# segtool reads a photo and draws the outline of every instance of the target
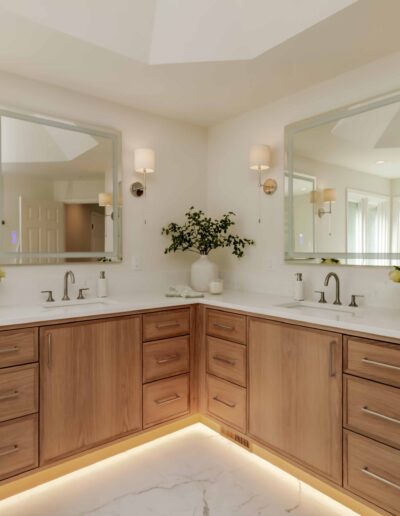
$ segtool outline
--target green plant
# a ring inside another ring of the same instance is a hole
[[[254,245],[254,241],[250,239],[242,238],[237,235],[230,234],[228,231],[231,226],[235,225],[235,221],[231,218],[235,216],[235,212],[229,212],[225,214],[219,219],[213,219],[205,215],[203,211],[196,211],[192,206],[189,211],[185,214],[187,221],[182,225],[172,222],[162,229],[162,233],[171,238],[171,245],[165,249],[165,254],[178,251],[189,251],[197,253],[201,255],[208,255],[213,249],[233,247],[232,254],[239,258],[243,256],[244,252],[244,248],[248,245]]]

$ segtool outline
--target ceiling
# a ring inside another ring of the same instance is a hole
[[[0,0],[0,69],[151,112],[206,126],[272,101],[399,50],[398,23],[400,16],[400,2],[396,0],[216,0],[40,0]]]

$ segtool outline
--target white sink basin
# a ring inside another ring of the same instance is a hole
[[[300,302],[293,302],[280,304],[274,306],[281,308],[285,308],[302,315],[340,321],[349,321],[355,318],[362,316],[362,310],[359,308],[355,308],[339,305],[323,304],[312,302],[302,301]]]
[[[90,299],[76,300],[55,302],[49,303],[45,303],[41,306],[47,311],[61,313],[68,313],[75,312],[79,313],[84,312],[89,312],[95,310],[100,310],[106,308],[111,305],[115,305],[115,301],[108,300],[97,298],[92,298]]]

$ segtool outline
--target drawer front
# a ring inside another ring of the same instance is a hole
[[[345,432],[345,440],[347,457],[345,457],[345,466],[347,464],[345,471],[344,482],[344,486],[351,491],[387,510],[396,514],[400,514],[400,451],[385,445],[350,432]]]
[[[243,345],[226,341],[212,337],[207,337],[207,369],[209,373],[242,386],[246,387],[246,356],[247,348]]]
[[[182,310],[174,310],[143,315],[143,340],[146,341],[156,340],[170,337],[184,335],[190,333],[190,313],[189,309],[184,309]]]
[[[0,421],[3,421],[34,413],[38,411],[38,364],[8,368],[0,370]]]
[[[0,332],[0,367],[6,367],[38,361],[38,332],[37,328],[30,328],[28,329],[4,331]]]
[[[190,340],[188,336],[184,336],[166,340],[144,343],[143,346],[143,383],[189,372],[189,346]]]
[[[1,423],[0,426],[0,480],[7,478],[20,473],[34,468],[38,466],[38,422],[37,415],[32,415],[19,419]]]
[[[366,380],[345,376],[345,395],[344,418],[344,425],[358,432],[364,433],[376,439],[384,441],[393,446],[400,447],[400,389],[392,387]]]
[[[189,409],[189,374],[154,382],[143,386],[143,427],[146,428],[153,425],[161,423],[188,413]]]
[[[345,372],[372,379],[391,385],[400,387],[400,346],[393,344],[377,343],[373,341],[368,341],[360,339],[347,337],[345,341],[347,345],[347,354],[345,357]]]
[[[237,342],[242,344],[246,344],[246,317],[241,315],[237,315],[216,310],[208,310],[207,315],[207,334],[231,341]]]
[[[246,432],[246,389],[243,388],[226,381],[207,375],[207,398],[208,412],[232,426],[236,428],[242,432]]]

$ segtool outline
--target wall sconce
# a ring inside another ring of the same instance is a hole
[[[271,148],[267,145],[254,145],[250,147],[249,164],[250,169],[258,172],[258,176],[259,180],[258,184],[259,188],[263,188],[264,193],[270,195],[274,193],[277,189],[277,183],[274,179],[270,178],[266,179],[264,183],[262,183],[261,178],[261,173],[264,171],[269,169],[271,164]]]
[[[317,213],[320,219],[327,214],[332,214],[332,203],[336,201],[336,189],[332,188],[327,188],[320,191],[316,190],[310,191],[310,203],[314,204],[319,206]],[[329,203],[329,209],[327,210],[322,207],[323,203]]]
[[[148,173],[155,173],[155,153],[153,149],[147,148],[143,148],[141,149],[136,149],[135,152],[134,166],[135,172],[143,174],[143,184],[140,182],[135,182],[131,185],[130,190],[132,195],[136,197],[140,197],[146,193],[146,177]]]

